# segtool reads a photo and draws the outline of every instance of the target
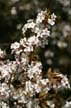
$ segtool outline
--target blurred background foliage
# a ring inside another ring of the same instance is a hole
[[[49,67],[51,67],[53,69],[59,69],[62,73],[67,74],[71,82],[71,48],[71,0],[0,0],[0,47],[7,49],[8,52],[9,48],[9,47],[12,42],[17,41],[22,37],[22,32],[21,30],[24,24],[26,23],[27,19],[34,18],[36,18],[37,13],[41,11],[42,10],[46,10],[46,9],[50,10],[51,14],[53,12],[57,15],[57,19],[56,24],[52,29],[51,37],[49,37],[48,42],[49,42],[48,46],[47,44],[43,50],[43,48],[39,48],[34,52],[37,52],[40,57],[41,60],[43,64],[43,72],[46,72]]]

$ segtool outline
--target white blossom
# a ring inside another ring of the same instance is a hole
[[[52,26],[55,24],[56,16],[54,13],[51,15],[51,18],[48,18],[48,24],[50,24]]]
[[[29,66],[29,68],[27,72],[29,78],[31,79],[32,78],[33,78],[38,75],[41,75],[41,72],[42,72],[42,66],[40,62],[37,62],[34,66],[32,63],[31,66]],[[34,76],[34,75],[36,75]],[[36,77],[37,78],[37,77]]]
[[[6,103],[2,101],[0,104],[1,108],[9,108],[9,105]]]
[[[0,70],[1,74],[0,76],[1,78],[5,78],[7,76],[9,79],[10,77],[10,73],[12,73],[12,71],[10,67],[6,65],[2,65],[4,66],[0,66]]]
[[[71,108],[71,101],[66,101],[66,104],[61,108]]]
[[[0,83],[0,95],[5,98],[8,98],[9,97],[9,93],[10,91],[8,85],[6,83],[2,83],[1,85]]]
[[[24,35],[24,33],[25,33],[27,29],[31,29],[35,27],[36,24],[35,24],[33,20],[28,20],[28,21],[24,26],[22,29]]]
[[[38,13],[36,20],[36,22],[37,24],[42,23],[43,19],[44,21],[46,11],[40,11],[42,12]]]
[[[51,15],[51,19],[55,21],[55,20],[57,16],[53,13]]]
[[[24,46],[22,47],[26,47],[26,45],[27,39],[25,37],[21,39],[20,40],[20,45]]]
[[[54,20],[53,20],[49,18],[48,21],[48,22],[52,27],[55,23]]]
[[[1,50],[0,48],[0,58],[4,58],[6,54],[6,52]]]
[[[28,39],[28,44],[31,45],[37,45],[39,42],[39,40],[35,35],[29,38]]]
[[[17,49],[21,46],[20,45],[18,42],[14,42],[16,43],[11,44],[11,49],[17,50],[15,49]]]

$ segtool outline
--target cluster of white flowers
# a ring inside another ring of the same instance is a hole
[[[1,107],[3,108],[7,108],[6,106],[7,105],[3,103],[4,98],[11,100],[8,98],[12,98],[14,101],[13,105],[17,106],[16,107],[16,108],[20,108],[20,105],[22,105],[22,107],[21,108],[40,108],[39,104],[40,102],[39,95],[38,97],[35,95],[42,93],[42,92],[46,94],[47,94],[53,86],[54,89],[55,84],[54,83],[52,87],[52,82],[51,84],[50,81],[49,76],[48,78],[44,78],[43,76],[42,69],[42,65],[40,61],[36,59],[35,60],[34,54],[34,50],[39,46],[43,47],[46,43],[47,45],[46,39],[47,41],[48,36],[50,36],[50,30],[49,28],[55,24],[56,15],[54,13],[51,15],[47,14],[47,12],[45,11],[40,11],[42,12],[38,13],[36,20],[29,20],[28,19],[27,24],[25,24],[22,30],[24,36],[19,42],[15,42],[11,44],[11,47],[12,53],[10,53],[15,55],[15,60],[13,61],[6,60],[2,63],[0,65],[0,82],[1,80],[0,87],[0,100],[2,100],[2,104],[0,104],[6,107]],[[70,88],[69,83],[67,77],[61,74],[59,75],[61,76],[56,76],[61,78],[61,87]],[[30,36],[26,37],[26,31],[27,33],[29,29],[30,31]],[[0,50],[0,56],[1,58],[4,53]],[[52,108],[50,104],[49,103],[50,108]],[[57,84],[59,83],[57,82],[56,82]],[[59,85],[58,86],[59,88]]]
[[[9,96],[9,91],[10,93],[9,87],[6,83],[2,83],[1,85],[0,83],[0,96],[5,99],[6,98],[10,97]]]
[[[13,52],[15,51],[18,55],[21,51],[22,53],[22,49],[24,52],[32,52],[33,51],[35,46],[37,47],[40,46],[42,47],[46,44],[48,44],[47,39],[49,35],[50,37],[50,29],[48,29],[48,25],[53,26],[55,23],[56,15],[54,13],[51,15],[48,16],[51,18],[45,19],[45,18],[47,15],[46,11],[41,11],[37,16],[36,20],[35,21],[31,19],[27,21],[27,25],[26,23],[22,29],[22,31],[24,35],[25,36],[25,33],[28,32],[29,28],[30,30],[30,34],[28,35],[30,35],[32,31],[32,35],[28,37],[28,40],[26,37],[23,38],[19,41],[21,42],[16,42],[11,45],[11,48]],[[46,25],[45,23],[46,21]]]
[[[0,101],[0,104],[1,108],[9,108],[9,105],[6,103],[2,101],[1,103]]]

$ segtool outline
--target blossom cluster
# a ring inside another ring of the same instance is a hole
[[[66,88],[70,88],[70,86],[67,78],[65,75],[56,72],[52,73],[51,69],[48,70],[48,75],[47,73],[46,78],[43,77],[42,66],[41,60],[40,62],[37,58],[37,56],[34,52],[35,48],[39,47],[43,47],[48,43],[47,39],[50,34],[51,27],[55,24],[56,16],[53,12],[51,15],[46,12],[48,11],[40,11],[42,12],[38,13],[36,20],[31,19],[27,21],[27,22],[22,29],[23,37],[24,38],[21,38],[19,42],[15,42],[11,44],[11,54],[14,54],[15,60],[8,60],[0,61],[0,82],[1,80],[0,87],[0,98],[1,102],[0,104],[1,108],[9,108],[10,103],[12,103],[12,107],[19,108],[41,108],[40,104],[43,102],[41,101],[45,99],[47,104],[50,108],[54,108],[55,106],[56,105],[52,102],[48,102],[50,101],[45,98],[48,97],[48,94],[51,89],[55,90],[56,91],[62,87]],[[1,55],[4,55],[3,51],[0,50],[0,57],[4,57]],[[43,105],[42,106],[43,108]]]
[[[50,26],[53,26],[55,23],[56,15],[54,13],[51,15],[47,15],[46,11],[41,11],[37,16],[37,17],[35,21],[32,19],[28,20],[27,22],[22,29],[22,32],[24,36],[20,41],[21,42],[16,42],[11,45],[11,48],[13,52],[17,53],[17,54],[22,52],[22,49],[25,53],[28,52],[32,52],[34,49],[34,47],[38,47],[39,46],[44,47],[45,44],[48,44],[47,38],[50,36]],[[28,40],[26,36],[26,35],[26,31],[28,35]],[[31,31],[30,32],[30,33],[27,32]]]

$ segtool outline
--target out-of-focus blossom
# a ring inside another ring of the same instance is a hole
[[[16,15],[17,13],[16,8],[14,7],[11,8],[11,13],[12,15]]]
[[[13,3],[19,2],[19,0],[11,0],[12,4]]]
[[[0,104],[1,108],[9,108],[9,105],[5,102],[2,101]]]
[[[64,25],[63,30],[63,36],[66,37],[69,35],[70,35],[71,31],[71,29],[70,25],[66,25],[68,24]]]
[[[66,101],[66,104],[61,108],[71,108],[71,101]]]
[[[66,43],[62,41],[58,41],[57,44],[58,47],[61,48],[66,48],[67,47],[67,43]]]
[[[64,6],[69,6],[70,4],[70,0],[57,0]]]
[[[52,50],[47,50],[44,55],[46,58],[53,57],[54,56],[54,52],[50,51]]]
[[[4,58],[6,56],[6,52],[1,50],[0,48],[0,58]]]

